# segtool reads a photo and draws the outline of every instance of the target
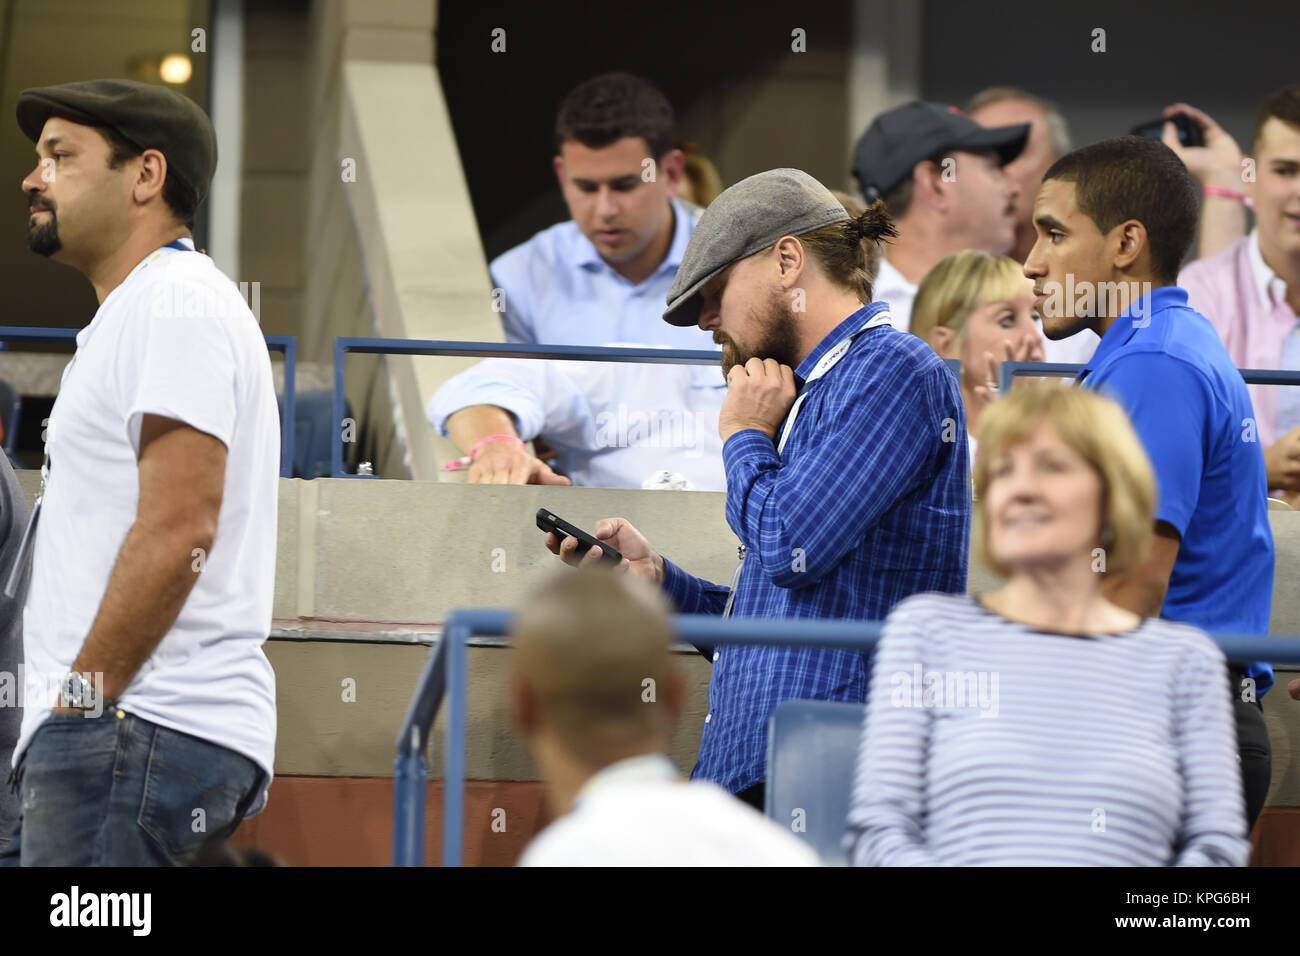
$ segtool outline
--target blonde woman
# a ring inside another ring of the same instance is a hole
[[[965,407],[972,462],[975,458],[977,426],[984,411],[997,396],[996,383],[1001,361],[1044,361],[1044,342],[1036,321],[1032,280],[1025,278],[1021,266],[1007,256],[995,256],[976,250],[966,250],[949,256],[939,262],[922,280],[913,305],[910,331],[927,341],[943,358],[961,360],[961,386]]]
[[[1008,582],[986,595],[921,594],[905,599],[888,615],[874,663],[849,823],[851,859],[858,865],[1245,865],[1249,852],[1225,658],[1208,636],[1191,626],[1136,615],[1105,599],[1101,571],[1121,572],[1140,564],[1151,546],[1155,494],[1152,470],[1121,407],[1091,392],[1030,383],[988,408],[980,432],[982,451],[976,463],[976,545],[985,561]]]

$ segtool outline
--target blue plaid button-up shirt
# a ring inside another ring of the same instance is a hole
[[[727,522],[747,548],[731,616],[738,617],[883,620],[897,602],[918,591],[965,592],[971,498],[964,409],[958,381],[937,354],[921,339],[883,325],[858,334],[842,359],[823,377],[805,382],[820,358],[888,305],[877,301],[852,314],[818,345],[796,369],[796,381],[807,394],[781,455],[770,437],[754,429],[736,433],[724,444]],[[862,702],[868,692],[868,655],[845,651],[728,645],[715,650],[706,720],[693,777],[715,781],[735,793],[766,779],[767,720],[779,701],[797,698]],[[664,586],[681,613],[722,613],[730,589],[693,577],[666,559]]]

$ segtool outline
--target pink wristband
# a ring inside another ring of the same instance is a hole
[[[488,436],[478,441],[471,449],[469,453],[470,460],[473,461],[481,447],[486,444],[498,440],[509,440],[523,446],[524,442],[516,436],[510,435],[499,434]]]
[[[1248,197],[1243,193],[1222,187],[1211,185],[1205,185],[1203,188],[1203,195],[1211,197],[1220,197],[1234,200],[1248,206],[1251,205]]]

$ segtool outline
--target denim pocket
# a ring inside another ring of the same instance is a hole
[[[239,822],[237,815],[245,797],[260,776],[259,768],[247,758],[233,751],[188,735],[162,728],[155,728],[151,747],[138,823],[174,861],[180,862],[208,839],[228,836]]]

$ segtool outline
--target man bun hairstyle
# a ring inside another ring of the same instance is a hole
[[[878,199],[854,217],[852,209],[849,219],[829,225],[797,237],[808,252],[818,263],[828,278],[837,284],[856,293],[860,301],[865,304],[871,301],[873,280],[881,243],[898,237],[898,232],[883,200]]]

